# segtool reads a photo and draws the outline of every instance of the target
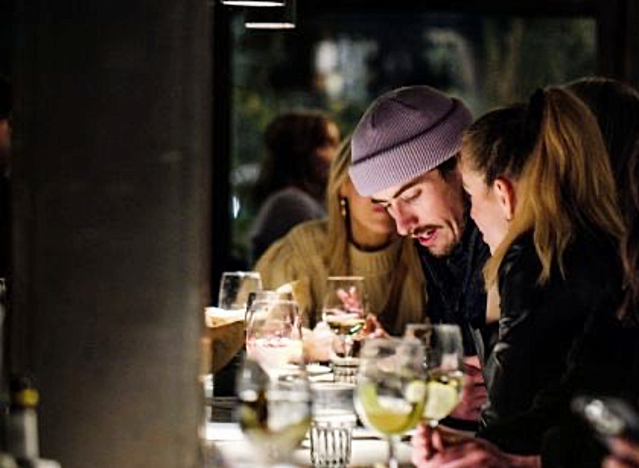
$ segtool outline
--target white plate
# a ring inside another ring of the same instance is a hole
[[[310,375],[317,375],[326,374],[331,372],[331,368],[328,366],[317,364],[310,364],[306,366],[307,373]]]

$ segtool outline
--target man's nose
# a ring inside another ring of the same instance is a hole
[[[390,212],[391,216],[394,218],[397,232],[402,236],[406,236],[411,234],[414,229],[416,225],[416,218],[410,209],[407,208],[398,203]]]

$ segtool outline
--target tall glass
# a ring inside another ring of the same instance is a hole
[[[390,338],[365,339],[361,354],[356,390],[355,405],[357,412],[365,425],[376,432],[388,441],[388,468],[398,468],[395,446],[401,435],[416,426],[422,417],[426,396],[426,385],[424,381],[424,361],[423,346],[414,340]]]
[[[421,342],[425,350],[425,364],[427,375],[427,398],[422,418],[432,427],[437,427],[440,421],[451,413],[459,403],[461,398],[463,382],[463,361],[464,353],[462,337],[460,329],[457,325],[449,324],[408,324],[405,333],[405,338]]]
[[[258,452],[257,465],[272,466],[276,464],[289,461],[295,449],[303,439],[310,426],[312,412],[311,405],[311,390],[303,362],[290,364],[275,375],[267,373],[259,363],[247,357],[238,376],[237,386],[240,403],[238,410],[238,415],[241,428],[247,439]]]
[[[338,339],[335,351],[339,357],[351,357],[354,353],[354,337],[364,328],[367,306],[367,300],[364,277],[358,276],[333,276],[328,278],[323,303],[323,319],[335,334]]]
[[[220,284],[218,296],[218,307],[225,310],[236,310],[240,309],[245,310],[248,302],[249,294],[253,292],[262,290],[262,282],[259,272],[253,272],[238,271],[234,272],[224,272]]]

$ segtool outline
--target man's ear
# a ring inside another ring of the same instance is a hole
[[[511,221],[514,215],[516,207],[516,192],[514,183],[510,179],[499,177],[493,182],[493,189],[496,195],[498,201],[504,213],[506,220]]]

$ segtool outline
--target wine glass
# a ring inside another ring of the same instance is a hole
[[[462,337],[459,326],[451,324],[408,324],[404,336],[409,339],[419,340],[425,348],[425,364],[427,375],[427,398],[422,418],[432,427],[437,427],[440,421],[451,413],[460,402],[463,384],[463,361],[464,353]]]
[[[339,339],[336,354],[346,358],[351,357],[354,353],[354,337],[364,328],[367,305],[367,300],[364,280],[363,276],[330,276],[327,281],[327,286],[323,303],[323,319]]]
[[[294,299],[292,293],[287,291],[283,292],[271,290],[258,290],[248,294],[245,321],[246,328],[248,328],[250,321],[255,310],[263,305],[262,302],[267,302],[280,299],[292,301]]]
[[[218,307],[227,310],[246,310],[249,294],[256,291],[262,290],[262,282],[259,272],[251,272],[237,271],[235,272],[224,272],[220,284],[218,298]]]
[[[415,340],[392,338],[374,338],[365,340],[361,353],[356,389],[355,406],[358,414],[366,426],[378,433],[388,441],[388,468],[398,468],[395,447],[396,443],[402,434],[415,427],[422,417],[426,396],[426,387],[423,362],[424,362],[423,346]]]
[[[237,384],[239,401],[238,414],[241,428],[248,441],[257,449],[258,460],[265,466],[271,466],[289,461],[295,449],[303,439],[310,426],[312,413],[311,402],[311,389],[303,362],[291,364],[274,376],[266,372],[259,362],[247,357],[239,373]]]
[[[301,326],[297,303],[295,301],[276,298],[255,302],[251,309],[251,317],[246,329],[246,343],[247,355],[261,365],[271,376],[286,369],[288,364],[296,364],[303,361],[303,348]]]

